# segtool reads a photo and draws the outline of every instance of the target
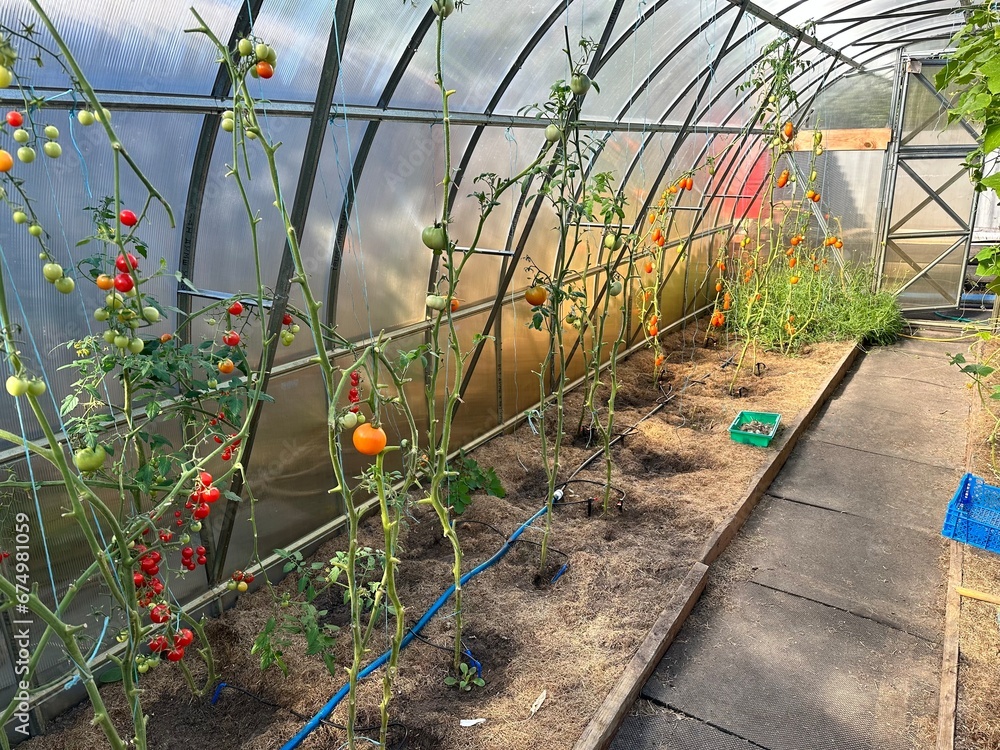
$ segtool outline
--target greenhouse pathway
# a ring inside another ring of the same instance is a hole
[[[944,619],[944,542],[939,533],[946,507],[964,470],[968,396],[962,376],[946,357],[958,344],[909,339],[865,354],[808,431],[731,548],[712,568],[708,591],[642,691],[642,698],[612,744],[613,750],[819,750],[905,750],[930,747],[936,721]]]

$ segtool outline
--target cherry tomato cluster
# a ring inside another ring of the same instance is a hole
[[[194,571],[198,565],[207,565],[206,548],[199,545],[196,549],[190,546],[186,546],[181,549],[181,565],[189,571]]]
[[[659,334],[658,323],[658,316],[654,314],[650,316],[648,322],[648,326],[647,330],[650,337],[655,337]]]
[[[227,582],[227,589],[231,591],[236,591],[243,593],[247,591],[250,584],[254,581],[254,576],[241,570],[238,570],[233,573],[229,582]]]
[[[187,628],[182,628],[174,634],[171,641],[166,634],[157,635],[150,640],[149,645],[151,652],[164,656],[170,662],[180,662],[184,657],[186,648],[194,642],[194,632]],[[143,666],[149,667],[148,662],[139,664],[138,668],[140,673],[144,673]],[[167,617],[169,618],[169,611]]]
[[[294,322],[292,315],[288,313],[284,313],[282,322],[285,328],[281,333],[280,336],[281,343],[285,346],[289,346],[294,342],[295,336],[300,330],[300,326]]]
[[[4,560],[10,557],[10,552],[4,551],[5,552],[0,552],[0,561]]]
[[[159,577],[159,566],[162,561],[162,554],[157,550],[147,550],[146,545],[138,544],[135,549],[139,554],[139,565],[142,572],[136,571],[133,575],[133,582],[139,595],[138,604],[144,608],[149,606],[154,598],[163,593],[164,586]]]
[[[360,391],[361,375],[359,371],[353,371],[350,377],[351,387],[348,393],[348,398],[352,406],[349,408],[350,412],[357,414],[360,409],[361,395]]]
[[[256,45],[250,38],[243,38],[238,42],[237,51],[241,57],[251,60],[249,71],[252,77],[257,78],[268,79],[273,76],[277,60],[276,51],[271,47],[259,41]]]
[[[228,440],[230,441],[219,457],[224,461],[230,461],[235,450],[241,445],[242,440],[236,436],[239,433],[231,433],[226,437],[219,433],[213,434],[213,440],[218,444],[224,444]],[[219,413],[217,417],[212,418],[209,422],[210,426],[218,426],[220,421],[224,419],[224,413]],[[214,500],[209,501],[214,503]]]

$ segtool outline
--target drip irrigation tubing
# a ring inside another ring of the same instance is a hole
[[[349,693],[349,685],[343,685],[297,733],[282,746],[280,750],[295,750],[319,725],[327,723],[327,718]],[[547,512],[547,505],[541,508],[508,537],[501,548],[491,557],[461,577],[462,585],[501,560],[512,548],[522,534]],[[453,583],[431,606],[413,627],[409,628],[399,647],[400,653],[414,640],[420,638],[419,633],[454,593],[455,587]],[[631,427],[623,431],[610,442],[609,448],[633,432],[638,425],[654,416],[675,398],[685,392],[693,384],[704,384],[706,377],[689,380],[676,392],[672,389],[644,416]],[[564,489],[584,469],[605,451],[601,448],[581,463],[565,482],[561,483],[555,492],[557,496],[553,507],[562,504]],[[386,664],[391,656],[391,651],[386,651],[358,673],[358,682]],[[568,562],[557,571],[551,582],[555,583],[568,569]],[[212,703],[216,702],[225,683],[221,683],[213,696]]]

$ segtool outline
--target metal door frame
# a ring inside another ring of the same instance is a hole
[[[974,230],[978,205],[978,193],[973,194],[967,220],[937,194],[952,185],[966,173],[963,169],[937,188],[927,184],[906,162],[913,160],[964,158],[973,147],[957,145],[929,146],[907,146],[908,142],[941,115],[937,115],[915,128],[904,140],[903,129],[907,98],[911,80],[924,85],[946,106],[951,105],[923,74],[923,65],[944,64],[944,60],[938,57],[906,57],[900,52],[897,59],[891,111],[892,140],[883,175],[879,201],[880,213],[873,256],[877,258],[876,285],[881,290],[885,281],[885,263],[889,248],[917,273],[893,293],[899,295],[961,249],[967,258]],[[893,225],[891,221],[898,176],[901,168],[928,195],[919,206]],[[928,264],[922,266],[908,257],[893,240],[935,238],[955,238],[954,242]],[[936,204],[954,220],[957,226],[956,230],[898,231],[916,213],[932,203]],[[959,307],[964,285],[964,262],[962,280],[954,297],[953,307]],[[937,310],[947,305],[907,307],[906,312]],[[962,127],[978,140],[978,133],[964,120],[960,120]],[[952,292],[934,283],[947,300]]]

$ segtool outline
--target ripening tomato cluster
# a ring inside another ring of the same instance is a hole
[[[240,593],[244,593],[248,590],[249,586],[254,580],[254,576],[241,570],[233,571],[230,581],[227,582],[227,589],[231,591],[236,591]]]
[[[360,372],[355,370],[351,373],[350,378],[351,387],[348,393],[348,399],[351,404],[349,411],[356,414],[360,411],[360,403],[362,399],[360,391],[361,376]]]
[[[280,336],[281,343],[285,346],[290,346],[294,341],[296,335],[300,330],[300,326],[295,323],[291,314],[285,312],[282,323],[285,327]]]
[[[226,437],[220,432],[216,432],[212,435],[214,442],[220,445],[225,444],[228,439],[229,443],[220,454],[220,458],[224,461],[230,461],[237,448],[241,445],[242,439],[238,437],[238,433],[229,433]],[[217,427],[220,423],[220,421],[225,419],[225,415],[221,412],[216,416],[209,420],[210,427]]]
[[[187,628],[181,628],[170,638],[166,635],[161,634],[152,638],[149,643],[150,652],[164,657],[171,662],[179,662],[185,657],[185,649],[194,642],[194,632]],[[144,673],[151,666],[146,659],[138,663],[138,669],[140,673]],[[165,605],[158,605],[166,609],[166,618],[163,623],[169,619],[169,608]],[[142,669],[145,665],[146,670]]]

